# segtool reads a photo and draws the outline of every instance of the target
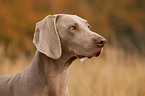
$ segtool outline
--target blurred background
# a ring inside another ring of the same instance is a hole
[[[70,68],[70,72],[68,81],[70,96],[145,96],[145,33],[145,0],[72,0],[74,1],[68,0],[0,0],[0,63],[0,75],[7,75],[11,76],[19,72],[22,72],[31,62],[35,52],[35,48],[32,42],[34,30],[35,30],[35,24],[46,16],[50,14],[64,13],[67,14],[75,14],[87,20],[92,27],[90,29],[96,32],[107,38],[107,43],[104,49],[104,51],[100,57],[95,58],[81,62],[77,60],[72,64]]]

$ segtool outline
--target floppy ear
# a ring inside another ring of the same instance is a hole
[[[41,21],[36,24],[35,32],[34,35],[33,42],[37,49],[39,51],[43,53],[49,57],[53,59],[59,59],[62,53],[61,45],[59,36],[57,31],[56,24],[56,20],[58,16],[56,15],[49,15],[46,17]]]

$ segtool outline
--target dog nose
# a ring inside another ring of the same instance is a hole
[[[97,43],[97,44],[99,47],[103,47],[107,40],[103,37],[100,37],[96,39]]]

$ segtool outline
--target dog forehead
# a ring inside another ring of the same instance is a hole
[[[68,22],[86,22],[88,21],[76,15],[65,14],[61,14],[61,20]]]

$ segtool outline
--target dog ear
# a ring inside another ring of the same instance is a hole
[[[57,31],[56,25],[56,21],[58,17],[58,15],[49,15],[46,17],[41,21],[36,24],[35,32],[34,35],[33,42],[37,49],[39,51],[51,58],[54,59],[59,59],[61,57],[62,51],[60,40],[59,35]]]

